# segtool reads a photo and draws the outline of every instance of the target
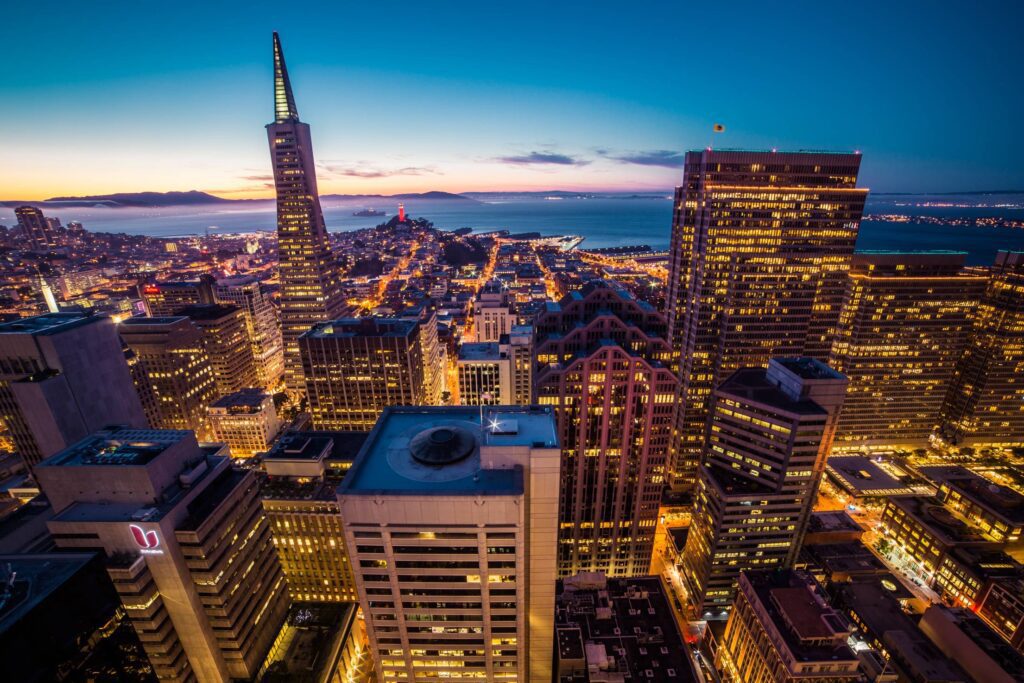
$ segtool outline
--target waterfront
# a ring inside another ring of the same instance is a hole
[[[515,232],[538,232],[545,235],[572,234],[586,237],[583,247],[609,247],[630,244],[647,244],[658,250],[669,246],[672,206],[668,196],[644,197],[599,196],[553,200],[535,197],[510,196],[506,199],[482,201],[458,200],[406,200],[407,214],[432,220],[437,228],[448,230],[470,227],[478,232],[505,229]],[[46,212],[67,221],[80,220],[88,230],[164,236],[251,231],[272,231],[275,227],[275,209],[272,200],[235,203],[156,208],[48,207]],[[887,222],[864,220],[857,246],[859,250],[913,250],[932,249],[968,251],[970,264],[989,264],[998,249],[1024,249],[1024,229],[988,226],[973,227],[916,222]],[[878,195],[870,198],[865,214],[899,214],[957,219],[997,216],[1008,220],[1024,220],[1020,194],[975,196]],[[386,198],[339,199],[324,199],[325,218],[331,232],[369,228],[386,218],[352,216],[355,210],[373,207],[394,215],[398,200]],[[12,208],[0,208],[0,224],[14,224]]]

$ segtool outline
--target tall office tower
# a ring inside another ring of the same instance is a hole
[[[234,393],[222,396],[212,403],[208,409],[208,418],[213,441],[227,444],[232,456],[238,458],[247,458],[268,451],[281,427],[281,423],[277,415],[272,396],[259,388],[246,388]]]
[[[318,322],[334,319],[342,315],[344,303],[339,283],[336,261],[331,249],[318,194],[309,124],[300,122],[279,38],[277,32],[273,33],[275,121],[267,126],[277,197],[277,219],[279,266],[281,289],[280,299],[286,385],[293,392],[304,392],[302,362],[299,350],[299,337]]]
[[[299,341],[310,414],[316,429],[342,431],[370,431],[385,407],[396,405],[426,405],[424,358],[421,346],[421,325],[414,321],[384,318],[344,318],[319,324],[300,337]]]
[[[460,345],[456,366],[458,381],[458,401],[460,405],[468,406],[477,405],[509,405],[513,403],[512,365],[508,353],[508,347],[496,342],[467,342]]]
[[[43,250],[54,245],[54,242],[49,224],[39,208],[28,206],[21,206],[14,209],[20,232],[32,250]]]
[[[214,289],[214,297],[217,303],[233,304],[243,310],[256,364],[259,385],[270,390],[276,388],[284,373],[283,344],[278,313],[268,294],[264,291],[259,280],[251,276],[239,276],[217,280]]]
[[[1024,354],[1024,252],[999,251],[997,255],[986,291],[975,315],[972,337],[957,365],[942,415],[942,435],[953,444],[983,443],[1002,443],[1019,444],[1024,441]]]
[[[212,284],[212,279],[204,275],[200,280],[148,283],[140,286],[139,289],[148,317],[167,317],[174,316],[178,310],[186,306],[200,304],[214,304]]]
[[[200,331],[213,373],[217,396],[225,396],[246,388],[258,387],[259,382],[253,348],[244,313],[236,306],[228,304],[199,304],[185,307],[177,311],[175,315],[188,317]]]
[[[99,551],[105,555],[108,572],[160,680],[214,682],[251,678],[257,673],[278,632],[288,609],[286,586],[260,502],[256,473],[231,468],[230,458],[217,452],[217,447],[202,449],[191,432],[114,429],[98,432],[38,464],[36,476],[55,513],[48,525],[53,539],[59,548]]]
[[[535,321],[535,357],[534,392],[537,403],[555,408],[563,460],[560,508],[559,574],[566,577],[582,571],[599,571],[615,577],[649,574],[658,511],[665,480],[666,458],[671,435],[677,378],[668,341],[666,319],[648,304],[603,282],[591,282],[548,307]]]
[[[686,154],[684,183],[676,192],[666,305],[673,348],[680,360],[680,394],[672,466],[673,488],[685,489],[694,485],[713,388],[740,367],[762,367],[774,356],[810,356],[827,362],[834,328],[842,304],[848,267],[854,249],[867,191],[856,187],[860,154],[737,152],[703,150]]]
[[[424,307],[414,307],[409,312],[396,315],[397,319],[410,320],[420,324],[420,344],[423,354],[424,380],[425,390],[424,405],[442,405],[442,393],[448,390],[447,383],[447,354],[444,344],[439,340],[437,317],[435,310]]]
[[[560,453],[555,421],[550,408],[496,407],[486,409],[482,427],[477,408],[387,408],[337,491],[346,544],[353,568],[379,680],[432,681],[456,672],[464,678],[492,681],[549,681],[552,677],[552,651],[556,580],[557,509]]]
[[[513,325],[507,340],[503,337],[502,341],[508,345],[508,354],[511,362],[512,380],[512,396],[511,403],[515,405],[531,405],[533,401],[532,394],[533,354],[533,325]]]
[[[207,409],[216,397],[216,387],[213,373],[200,330],[185,316],[148,318],[139,317],[126,319],[117,327],[121,338],[135,356],[136,375],[144,375],[144,381],[135,384],[138,392],[150,392],[150,396],[143,398],[142,403],[153,411],[148,420],[155,428],[206,431]]]
[[[11,432],[17,450],[29,467],[106,425],[121,424],[137,427],[147,426],[147,419],[135,390],[116,329],[110,318],[76,313],[49,313],[0,325],[0,416]]]
[[[886,446],[924,447],[934,430],[957,362],[971,333],[971,315],[984,292],[986,277],[963,271],[965,254],[952,252],[892,253],[856,253],[852,261],[848,284],[829,364],[850,379],[847,394],[839,419],[834,449]]]
[[[512,326],[515,321],[515,315],[512,311],[509,294],[498,281],[492,281],[481,288],[473,307],[473,322],[476,342],[498,342],[502,335],[510,334]]]
[[[265,475],[261,492],[280,561],[287,579],[289,593],[295,602],[348,602],[357,600],[352,566],[346,550],[336,490],[368,436],[368,432],[290,432],[282,436],[263,460]]]
[[[683,555],[683,573],[694,614],[719,616],[731,607],[737,578],[743,570],[789,568],[801,546],[824,469],[847,384],[846,378],[818,360],[805,357],[772,359],[766,368],[748,368],[736,371],[716,389],[699,478],[692,524]]]
[[[716,651],[715,666],[731,680],[764,683],[795,683],[800,680],[817,683],[855,683],[866,679],[859,671],[859,658],[847,643],[852,631],[849,621],[830,605],[822,590],[808,574],[792,571],[752,571],[741,574],[734,609],[730,616],[721,643]]]

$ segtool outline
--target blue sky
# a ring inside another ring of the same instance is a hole
[[[199,189],[236,197],[266,195],[269,158],[263,126],[272,118],[270,31],[280,30],[301,116],[312,126],[323,192],[521,189],[666,189],[680,181],[679,152],[712,144],[721,147],[862,150],[862,184],[878,191],[940,191],[1024,188],[1024,138],[1020,131],[1024,99],[1024,3],[885,2],[831,3],[380,2],[376,3],[10,2],[4,10],[4,55],[0,70],[0,198],[36,199],[60,194]],[[728,129],[711,139],[715,121]]]

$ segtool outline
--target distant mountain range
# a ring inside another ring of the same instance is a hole
[[[200,191],[193,190],[178,192],[152,192],[118,193],[102,195],[70,196],[53,197],[42,201],[20,201],[14,200],[0,201],[0,206],[13,207],[24,205],[51,207],[83,207],[106,206],[113,208],[150,208],[201,205],[251,203],[273,201],[273,199],[229,199]],[[411,200],[459,200],[471,202],[475,200],[463,195],[439,191],[432,191],[421,193],[406,193],[391,195],[369,194],[336,194],[320,195],[323,200],[370,199]]]

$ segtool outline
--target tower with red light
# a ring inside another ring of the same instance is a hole
[[[406,221],[405,215],[404,204],[400,203],[398,206],[399,213],[398,214],[398,222],[403,223]]]

